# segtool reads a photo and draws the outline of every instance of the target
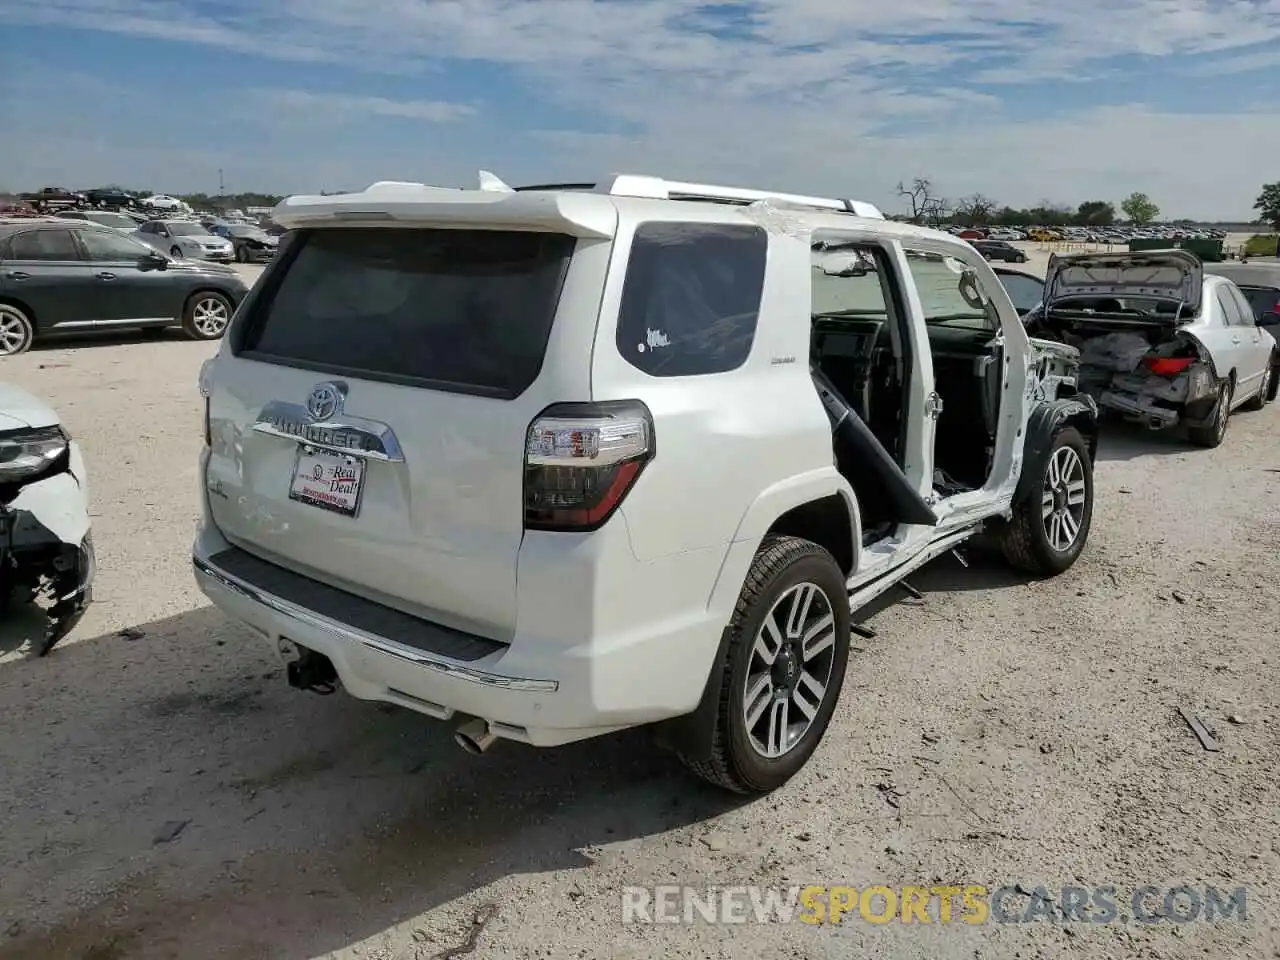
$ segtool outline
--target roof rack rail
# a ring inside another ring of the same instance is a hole
[[[616,174],[595,186],[597,191],[617,196],[743,204],[772,200],[792,205],[843,212],[870,219],[885,219],[884,214],[874,205],[868,202],[850,199],[816,197],[707,184],[673,181],[646,175]]]

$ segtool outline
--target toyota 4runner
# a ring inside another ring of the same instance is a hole
[[[215,605],[254,628],[283,658],[293,686],[394,703],[458,725],[458,742],[477,753],[500,737],[546,747],[646,724],[698,774],[740,793],[773,790],[803,766],[827,728],[844,681],[853,612],[921,566],[986,529],[1018,568],[1054,575],[1074,563],[1090,532],[1097,407],[1075,387],[1079,352],[1063,344],[1030,341],[1003,286],[973,246],[943,233],[886,220],[873,205],[620,175],[599,183],[512,188],[484,171],[477,190],[382,181],[357,194],[287,198],[272,216],[294,234],[239,309],[218,353],[201,372],[206,438],[200,466],[203,522],[193,548],[196,579]]]

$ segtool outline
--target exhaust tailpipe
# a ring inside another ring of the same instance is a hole
[[[487,722],[479,718],[475,718],[465,722],[458,727],[454,736],[455,742],[466,751],[474,755],[479,755],[483,753],[499,738],[492,733]]]

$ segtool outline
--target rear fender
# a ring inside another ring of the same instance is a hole
[[[848,512],[849,534],[854,545],[854,571],[857,567],[857,552],[861,539],[860,515],[851,484],[832,466],[784,479],[765,489],[749,506],[740,521],[730,544],[708,601],[708,611],[724,613],[726,623],[736,603],[751,563],[765,535],[777,520],[789,511],[799,506],[836,495],[843,501]]]
[[[724,663],[731,635],[728,625],[752,561],[764,537],[779,519],[796,507],[838,495],[848,511],[849,532],[853,547],[852,573],[857,569],[861,532],[860,516],[851,485],[832,467],[785,479],[766,489],[748,508],[730,545],[709,601],[708,609],[721,613],[726,624],[698,706],[692,713],[654,724],[653,735],[657,744],[690,760],[703,761],[710,759],[713,747],[714,717],[719,707],[724,681]]]
[[[1037,494],[1039,482],[1053,446],[1054,437],[1063,427],[1072,426],[1079,430],[1088,448],[1091,460],[1096,459],[1098,436],[1098,406],[1093,398],[1085,394],[1078,394],[1073,396],[1039,404],[1032,411],[1028,419],[1022,467],[1012,502],[1018,503],[1028,496]]]

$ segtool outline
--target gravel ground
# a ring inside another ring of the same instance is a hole
[[[97,603],[73,636],[48,659],[0,661],[0,807],[0,959],[359,958],[398,960],[458,957],[476,936],[473,957],[1141,958],[1278,956],[1280,722],[1271,715],[1278,686],[1280,405],[1234,418],[1224,445],[1214,452],[1116,426],[1102,439],[1092,540],[1078,565],[1058,579],[1029,583],[975,552],[968,570],[946,557],[912,579],[924,602],[883,603],[866,618],[879,636],[858,642],[835,722],[811,764],[788,786],[767,799],[737,803],[690,779],[636,732],[541,752],[504,742],[480,760],[457,750],[445,725],[343,696],[324,698],[292,692],[259,641],[212,610],[193,586],[187,558],[196,516],[197,368],[215,347],[173,339],[119,340],[41,349],[5,361],[1,375],[53,400],[85,448],[91,473],[101,567]],[[870,925],[855,914],[839,925],[623,925],[623,885],[1014,884],[1117,886],[1122,918],[1111,924]],[[1127,890],[1187,883],[1248,890],[1248,921],[1126,923]],[[1206,753],[1176,712],[1183,704],[1213,727],[1223,749]]]

